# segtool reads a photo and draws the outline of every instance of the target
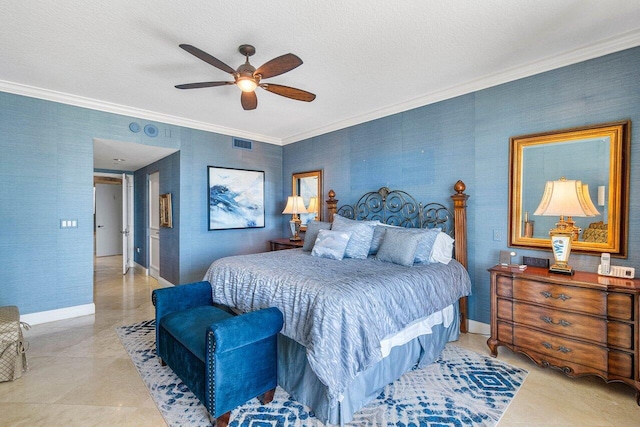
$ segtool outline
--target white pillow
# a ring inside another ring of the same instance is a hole
[[[454,243],[454,239],[444,232],[440,232],[436,237],[429,260],[431,262],[439,262],[444,264],[448,264],[452,258]]]
[[[351,237],[352,233],[348,231],[338,231],[324,230],[320,229],[318,233],[315,243],[312,250],[311,255],[314,256],[338,260],[342,260],[344,256],[347,245]]]

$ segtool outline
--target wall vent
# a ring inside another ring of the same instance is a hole
[[[248,150],[252,150],[252,141],[248,140],[238,139],[240,138],[233,138],[233,148],[243,149]]]

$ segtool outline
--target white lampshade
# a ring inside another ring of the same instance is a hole
[[[287,202],[286,206],[282,213],[285,214],[290,214],[309,213],[305,207],[303,199],[301,196],[289,196]]]
[[[309,205],[307,208],[307,212],[310,213],[317,213],[318,209],[318,201],[317,197],[310,197],[309,204]]]
[[[585,217],[598,215],[599,213],[591,201],[588,191],[588,185],[585,193],[584,185],[579,180],[568,180],[564,177],[556,181],[547,181],[541,201],[533,215],[552,216],[562,216]]]
[[[595,216],[600,214],[590,197],[588,184],[582,184],[583,196],[584,200],[586,204],[589,209],[591,215],[588,216]]]

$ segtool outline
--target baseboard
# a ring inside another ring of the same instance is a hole
[[[175,285],[173,284],[167,280],[161,277],[158,278],[158,283],[163,287],[172,287]]]
[[[29,324],[33,325],[55,321],[68,319],[82,316],[95,314],[95,303],[81,305],[59,309],[33,313],[22,315],[20,316],[20,320]]]
[[[491,329],[490,324],[488,324],[468,319],[468,332],[471,333],[489,336],[491,335]]]
[[[135,269],[140,271],[144,273],[145,275],[149,275],[149,270],[145,267],[141,265],[136,262],[134,262],[134,267]]]

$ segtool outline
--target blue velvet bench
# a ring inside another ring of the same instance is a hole
[[[167,364],[206,407],[211,423],[219,427],[228,425],[231,410],[258,396],[263,404],[272,401],[277,382],[277,357],[276,350],[277,334],[283,326],[283,316],[277,308],[269,308],[239,315],[234,315],[213,305],[210,282],[200,282],[153,290],[152,298],[156,314],[156,349],[162,364]]]

